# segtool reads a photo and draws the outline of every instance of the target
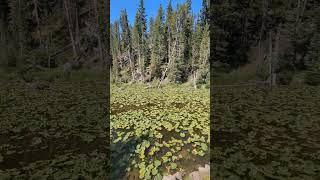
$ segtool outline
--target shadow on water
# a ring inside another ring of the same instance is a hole
[[[39,161],[52,160],[61,155],[64,155],[69,153],[76,154],[89,154],[95,151],[101,152],[105,152],[107,151],[106,147],[100,145],[105,143],[105,138],[99,137],[90,142],[86,142],[77,136],[62,137],[58,138],[54,137],[49,137],[45,138],[38,134],[22,134],[23,139],[18,139],[14,138],[14,134],[8,134],[4,135],[0,138],[0,142],[2,149],[0,147],[0,154],[3,159],[0,163],[0,168],[1,170],[17,168],[21,168],[35,162]],[[33,145],[32,142],[35,138],[38,142],[38,145]]]
[[[112,143],[110,144],[111,162],[110,179],[125,179],[126,173],[127,173],[126,169],[130,167],[130,162],[131,158],[130,154],[134,154],[135,149],[138,144],[141,143],[142,139],[140,138],[129,138],[127,141],[123,142]]]

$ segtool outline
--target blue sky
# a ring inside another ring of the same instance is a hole
[[[111,10],[110,15],[111,23],[112,23],[120,18],[120,11],[125,8],[128,14],[129,23],[132,24],[134,23],[134,20],[137,8],[138,8],[140,0],[111,0],[110,3],[110,12]],[[168,4],[169,0],[144,0],[144,3],[146,11],[148,22],[150,17],[155,17],[158,9],[159,7],[161,3],[163,7],[165,10]],[[199,12],[201,8],[202,1],[200,0],[192,0],[192,9],[193,13],[199,13]],[[185,0],[171,0],[172,5],[175,10],[177,5],[175,4],[180,3],[180,4],[185,2]]]

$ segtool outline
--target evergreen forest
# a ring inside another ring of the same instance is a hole
[[[173,8],[170,0],[167,7],[159,6],[156,17],[150,17],[149,23],[147,21],[144,4],[144,0],[141,0],[138,8],[136,11],[135,19],[133,23],[128,22],[128,16],[125,9],[121,11],[120,19],[111,24],[111,31],[112,77],[112,82],[140,82],[144,83],[149,82],[154,82],[158,84],[165,82],[168,83],[180,83],[191,82],[195,87],[199,84],[203,84],[208,83],[210,78],[209,67],[210,43],[209,16],[209,1],[203,0],[201,10],[199,14],[194,14],[191,10],[192,2],[189,0],[182,4],[178,4],[176,8]]]
[[[302,84],[315,85],[319,84],[320,42],[319,38],[320,34],[320,6],[319,1],[313,0],[268,0],[250,1],[252,0],[238,1],[235,0],[227,1],[218,0],[211,4],[210,13],[212,18],[210,30],[211,36],[211,67],[212,77],[215,84],[229,84],[252,81],[272,81],[272,84],[286,85],[293,84]]]
[[[109,22],[109,1],[97,0],[90,1],[78,0],[3,0],[0,5],[0,65],[1,77],[18,77],[25,82],[33,82],[42,79],[51,81],[60,77],[64,74],[68,75],[73,70],[81,70],[86,71],[91,69],[96,72],[100,72],[107,69],[109,56],[109,31],[110,27]]]

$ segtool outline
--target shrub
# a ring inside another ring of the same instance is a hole
[[[278,84],[287,85],[289,85],[293,78],[293,72],[289,71],[282,71],[284,72],[280,72],[278,75]]]
[[[320,73],[315,71],[310,71],[312,72],[307,72],[305,78],[305,80],[306,84],[314,86],[320,85]]]

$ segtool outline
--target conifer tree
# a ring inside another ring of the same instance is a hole
[[[202,7],[200,11],[200,26],[203,27],[204,27],[207,22],[209,25],[209,3],[208,5],[209,1],[207,0],[202,0]]]
[[[146,22],[146,18],[144,5],[144,1],[142,0],[140,0],[140,3],[136,14],[134,26],[134,45],[135,47],[138,60],[138,64],[140,76],[140,80],[143,81],[145,80],[145,72],[147,63],[147,43],[146,45],[147,39],[147,34],[146,29],[147,31]]]
[[[197,77],[200,61],[200,46],[202,39],[202,33],[203,33],[201,25],[201,21],[199,18],[196,24],[195,30],[192,41],[192,56],[191,71],[193,82],[194,83],[194,87],[196,87],[197,81]]]
[[[168,78],[170,82],[179,83],[183,82],[184,78],[185,68],[185,47],[186,41],[184,27],[185,18],[184,13],[184,7],[186,6],[178,6],[177,11],[177,12],[174,17],[174,27],[172,37],[172,42],[170,50],[171,50],[171,54],[170,56],[171,60],[171,64],[169,65],[168,74]]]
[[[120,17],[121,27],[121,50],[123,55],[124,61],[129,64],[129,70],[131,75],[131,79],[134,80],[135,72],[135,67],[134,60],[132,57],[132,49],[131,34],[128,19],[126,10],[122,10],[121,13]]]
[[[150,67],[151,74],[151,78],[160,78],[161,75],[160,70],[161,65],[164,63],[166,50],[165,51],[165,46],[164,27],[164,17],[163,12],[162,5],[160,5],[157,16],[155,22],[153,29],[152,27],[152,32],[153,46],[151,50],[152,55]]]
[[[210,47],[210,37],[209,24],[206,24],[203,31],[201,41],[200,47],[199,66],[199,75],[198,79],[200,83],[208,83],[207,81],[209,77],[209,65]]]
[[[190,74],[189,73],[191,65],[191,53],[192,45],[191,40],[192,40],[193,20],[194,18],[191,11],[191,0],[187,0],[183,7],[182,8],[181,16],[182,15],[181,19],[183,23],[182,25],[183,39],[183,61],[184,59],[183,65],[184,63],[183,72],[183,81],[186,81],[188,77]]]
[[[120,51],[120,37],[119,22],[117,21],[111,25],[111,35],[110,33],[111,39],[110,37],[111,45],[112,63],[112,79],[117,82],[120,75],[120,71],[121,67],[119,63]]]

